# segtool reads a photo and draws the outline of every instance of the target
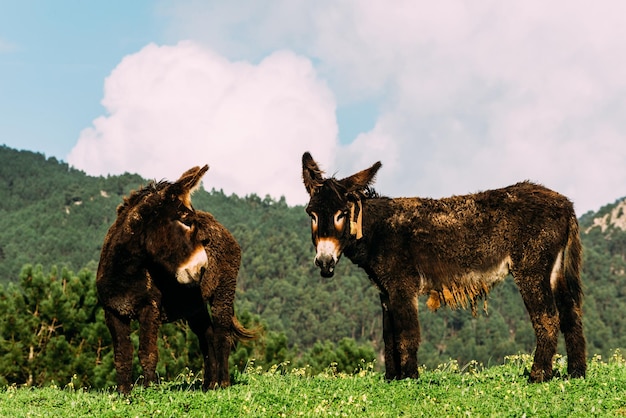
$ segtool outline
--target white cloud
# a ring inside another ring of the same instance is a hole
[[[379,192],[390,195],[417,195],[437,197],[499,187],[529,178],[572,197],[580,214],[626,195],[626,57],[625,2],[610,0],[593,3],[561,0],[548,3],[536,0],[505,2],[341,0],[285,0],[267,3],[245,0],[226,2],[179,1],[162,3],[164,13],[171,15],[170,38],[191,38],[218,52],[212,58],[229,78],[226,84],[247,86],[234,95],[225,88],[218,91],[230,98],[220,101],[220,106],[232,100],[240,105],[220,108],[232,118],[238,112],[225,110],[241,106],[250,114],[249,123],[256,121],[254,132],[277,146],[292,145],[293,156],[309,148],[328,173],[346,176],[380,159],[384,164],[376,182]],[[250,82],[241,84],[239,74],[263,73],[268,61],[277,61],[275,50],[291,50],[285,66],[307,67],[306,88],[292,92],[292,97],[323,115],[321,124],[313,124],[290,106],[270,108],[277,120],[292,121],[289,128],[300,133],[276,137],[274,125],[259,122],[270,101],[237,100],[246,94],[258,97]],[[372,130],[360,134],[348,146],[339,146],[332,113],[336,102],[339,107],[378,99],[380,112]],[[210,129],[201,124],[185,123],[186,137],[195,138],[198,125],[205,132],[231,134],[243,142],[255,136],[238,131],[246,127],[219,121],[224,130]],[[285,181],[269,191],[277,197],[300,187],[298,154],[283,176]],[[235,192],[245,189],[264,194],[244,177]],[[266,146],[254,148],[260,159],[275,157]],[[205,124],[218,124],[215,114],[195,116]],[[137,135],[145,135],[145,126],[136,125]],[[127,117],[126,123],[139,123],[140,117]],[[236,156],[224,153],[230,166]],[[237,59],[247,59],[259,65],[241,63]],[[95,121],[97,135],[103,121]],[[271,165],[267,164],[259,168],[259,175]],[[207,100],[208,105],[217,106],[215,99]],[[243,65],[249,72],[234,70]],[[203,99],[197,109],[206,109]],[[104,121],[119,118],[114,113]]]
[[[284,195],[290,204],[303,203],[307,195],[299,178],[301,174],[300,158],[304,150],[310,150],[324,159],[330,159],[336,146],[337,128],[334,114],[335,106],[332,93],[318,77],[310,61],[287,51],[274,52],[256,65],[241,61],[232,62],[210,50],[193,42],[181,42],[174,46],[148,45],[136,54],[125,57],[106,80],[103,104],[109,114],[94,120],[93,126],[84,130],[68,158],[68,163],[93,175],[112,173],[137,172],[148,178],[175,180],[188,167],[208,163],[211,167],[204,180],[205,188],[223,188],[226,193],[270,195],[276,198]]]
[[[427,3],[405,2],[393,3],[370,1],[356,5],[343,3],[338,21],[323,26],[316,48],[326,66],[342,68],[332,73],[356,90],[385,90],[385,104],[375,129],[357,138],[349,148],[353,161],[376,160],[382,155],[392,162],[381,170],[378,179],[378,190],[393,195],[428,195],[436,197],[501,186],[525,179],[541,182],[572,197],[581,213],[626,195],[626,125],[623,121],[626,116],[626,55],[623,19],[626,6],[619,2],[601,3],[591,11],[586,3],[558,2],[473,3],[459,2]]]

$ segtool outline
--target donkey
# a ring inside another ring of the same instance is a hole
[[[249,340],[255,335],[241,326],[234,315],[235,286],[241,258],[240,248],[233,236],[208,213],[194,210],[191,204],[191,195],[208,169],[208,165],[189,169],[174,183],[163,181],[149,185],[131,193],[117,209],[117,218],[105,237],[97,273],[96,285],[100,301],[104,307],[105,321],[113,339],[114,357],[119,392],[126,394],[130,393],[133,350],[131,342],[131,320],[139,320],[139,360],[143,370],[145,387],[155,382],[158,357],[157,339],[159,327],[163,323],[185,318],[198,338],[204,359],[203,390],[228,386],[230,382],[228,360],[231,348],[239,340]],[[211,313],[207,308],[208,301]]]
[[[584,377],[586,373],[586,345],[581,317],[583,296],[579,272],[582,252],[577,219],[571,202],[565,197],[540,185],[524,182],[500,189],[441,199],[380,197],[371,187],[381,162],[344,179],[326,178],[308,151],[302,157],[303,181],[310,198],[306,211],[311,217],[312,240],[316,250],[315,262],[323,277],[331,277],[342,254],[364,270],[379,291],[383,314],[384,359],[387,379],[418,378],[417,350],[420,342],[417,297],[428,294],[427,306],[433,311],[444,305],[475,309],[477,300],[485,298],[492,287],[511,273],[518,287],[536,334],[536,348],[529,378],[530,382],[544,382],[553,376],[552,362],[557,348],[559,328],[564,335],[570,377]]]

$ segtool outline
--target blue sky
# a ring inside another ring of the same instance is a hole
[[[104,112],[101,103],[104,79],[126,54],[135,52],[148,43],[161,41],[162,20],[154,10],[153,2],[141,0],[125,1],[88,2],[75,0],[51,1],[2,1],[0,5],[0,111],[0,141],[11,147],[36,151],[65,160],[76,141],[81,130],[90,125],[91,121]]]
[[[300,156],[308,149],[329,174],[348,175],[381,159],[383,167],[377,178],[377,190],[388,195],[441,197],[503,186],[526,179],[542,183],[572,198],[580,214],[626,196],[626,78],[626,7],[620,0],[599,2],[590,10],[586,4],[561,0],[547,3],[533,0],[497,3],[355,0],[195,1],[0,1],[0,144],[54,156],[94,176],[134,171],[148,178],[174,178],[191,165],[208,163],[212,168],[205,178],[205,188],[222,188],[226,193],[286,196],[288,203],[303,203],[307,197],[300,180]]]
[[[0,111],[4,116],[0,122],[0,142],[14,148],[39,152],[65,160],[78,138],[79,132],[105,111],[100,104],[104,80],[124,56],[136,52],[149,43],[165,43],[168,18],[158,2],[145,0],[88,2],[77,0],[47,1],[38,0],[14,1],[0,0],[0,107]],[[337,116],[342,122],[340,140],[347,143],[364,129],[370,129],[375,121],[376,103],[367,101],[337,109]]]

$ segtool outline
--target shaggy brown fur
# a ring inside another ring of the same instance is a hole
[[[304,184],[311,197],[306,209],[312,219],[312,239],[317,251],[315,262],[323,276],[331,277],[342,253],[363,269],[379,290],[383,313],[386,377],[390,379],[418,378],[417,352],[420,339],[417,304],[417,295],[428,295],[427,307],[435,310],[442,306],[475,308],[477,300],[485,297],[493,286],[511,274],[516,282],[530,317],[536,336],[537,343],[530,379],[534,383],[552,378],[552,360],[556,352],[558,331],[564,334],[568,359],[568,373],[573,377],[584,377],[586,372],[586,347],[581,316],[582,294],[580,278],[581,248],[577,219],[571,202],[563,196],[542,186],[526,182],[500,189],[442,199],[378,197],[370,188],[380,163],[344,179],[326,178],[308,152],[302,158]]]
[[[130,320],[138,320],[140,324],[139,357],[144,375],[144,385],[149,385],[156,380],[155,372],[158,359],[157,338],[161,323],[185,318],[199,340],[204,359],[204,389],[229,386],[228,356],[235,341],[253,338],[253,334],[242,327],[234,315],[233,306],[237,276],[241,258],[240,248],[233,236],[208,213],[193,210],[190,196],[209,166],[191,168],[175,183],[164,182],[154,183],[131,194],[118,209],[118,217],[107,233],[102,250],[96,281],[99,298],[104,307],[106,324],[112,334],[118,385],[118,390],[123,393],[130,393],[133,349],[130,338]],[[206,309],[209,302],[211,313]]]

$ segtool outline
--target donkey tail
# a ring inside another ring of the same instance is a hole
[[[586,343],[583,331],[582,314],[582,307],[583,291],[580,277],[582,248],[579,233],[579,224],[573,212],[569,220],[567,241],[564,253],[564,282],[566,289],[560,292],[557,288],[556,303],[560,319],[560,327],[565,339],[568,363],[567,370],[570,377],[585,377],[587,368],[586,361]]]
[[[232,321],[232,327],[233,335],[237,341],[247,341],[256,339],[258,335],[258,330],[249,330],[244,327],[238,320],[234,315]]]
[[[566,248],[564,254],[565,279],[566,285],[573,300],[576,305],[581,306],[583,295],[582,285],[580,277],[582,258],[582,247],[579,232],[579,225],[574,213],[570,218]]]

